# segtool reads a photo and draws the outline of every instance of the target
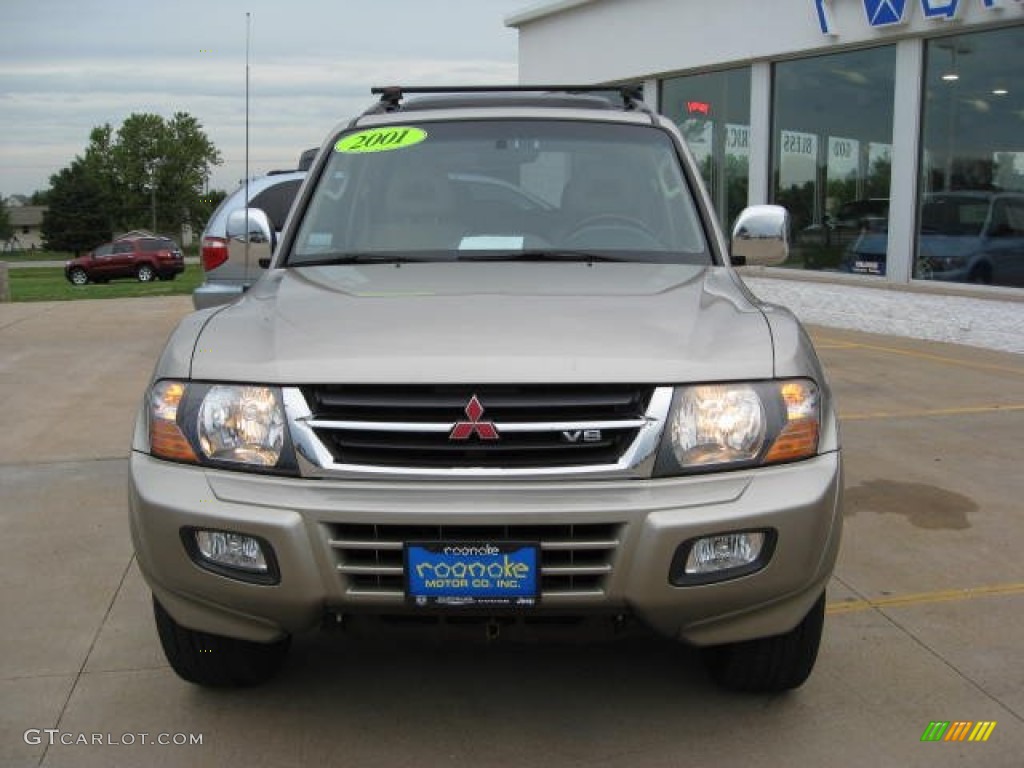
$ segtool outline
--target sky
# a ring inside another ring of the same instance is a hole
[[[505,17],[537,4],[535,0],[180,0],[168,4],[141,0],[2,0],[0,7],[0,197],[48,188],[49,178],[85,150],[91,129],[108,122],[116,129],[131,113],[156,113],[168,119],[181,110],[195,116],[224,159],[213,171],[210,187],[231,191],[245,174],[246,15],[249,11],[250,173],[257,176],[271,169],[294,168],[301,150],[320,145],[331,128],[372,104],[370,86],[396,84],[485,84],[517,82],[517,32],[504,26]]]

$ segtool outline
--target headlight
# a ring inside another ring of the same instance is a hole
[[[758,394],[752,387],[745,385],[717,385],[686,388],[680,392],[670,427],[673,453],[681,467],[752,460],[759,454],[764,443],[766,422],[764,407]]]
[[[792,379],[783,381],[723,384],[681,387],[677,390],[657,465],[656,474],[661,476],[718,469],[746,467],[796,460],[816,455],[820,425],[820,400],[818,388],[811,380]]]
[[[198,417],[198,434],[200,449],[207,459],[264,466],[275,466],[280,458],[284,440],[284,416],[277,390],[267,387],[224,385],[216,385],[209,389],[202,401]]]
[[[272,470],[294,470],[294,460],[287,434],[286,423],[280,390],[274,387],[228,384],[213,384],[164,380],[154,384],[149,397],[149,428],[151,453],[158,458],[215,466],[261,468]]]

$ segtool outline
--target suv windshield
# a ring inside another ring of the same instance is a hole
[[[341,134],[321,175],[286,262],[290,266],[351,262],[465,260],[619,260],[708,264],[712,259],[670,135],[654,127],[546,120],[483,120],[475,121],[410,123]]]

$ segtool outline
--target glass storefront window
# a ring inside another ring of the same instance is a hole
[[[788,208],[793,222],[793,246],[786,267],[884,274],[890,187],[896,53],[894,45],[777,63],[774,67],[773,130],[773,201]]]
[[[925,87],[917,250],[914,268],[915,278],[1024,287],[1024,81],[1024,28],[1020,27],[934,39],[926,43]]]
[[[678,125],[694,155],[711,196],[722,225],[727,228],[746,205],[748,197],[751,75],[748,67],[710,73],[672,78],[661,81],[660,111]]]

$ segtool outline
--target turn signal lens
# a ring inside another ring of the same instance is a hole
[[[814,455],[817,451],[820,423],[819,393],[816,385],[808,380],[792,380],[782,383],[780,393],[785,406],[785,422],[782,429],[765,456],[764,463],[771,463],[795,460]]]
[[[149,437],[151,454],[159,458],[194,463],[198,460],[191,446],[179,427],[177,421],[178,410],[186,391],[185,384],[178,381],[165,380],[156,383],[150,392],[149,405]]]

